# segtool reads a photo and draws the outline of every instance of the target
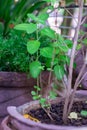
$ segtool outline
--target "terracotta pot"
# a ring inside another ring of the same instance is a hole
[[[7,110],[11,118],[11,124],[18,130],[87,130],[87,127],[82,127],[66,126],[60,126],[54,125],[44,124],[39,122],[39,123],[32,121],[28,119],[25,119],[22,115],[28,111],[33,108],[34,109],[35,107],[35,109],[39,107],[40,107],[39,102],[37,101],[33,101],[31,102],[30,102],[18,107],[12,106],[8,107]],[[87,92],[83,91],[78,91],[76,94],[76,98],[78,95],[79,99],[81,96],[81,100],[87,100]],[[60,97],[58,101],[61,101],[62,100]]]

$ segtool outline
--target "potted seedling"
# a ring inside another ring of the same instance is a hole
[[[87,120],[87,103],[86,98],[87,100],[87,94],[85,93],[78,92],[76,91],[81,81],[82,76],[84,68],[86,67],[87,61],[87,52],[85,55],[84,64],[78,76],[72,90],[72,78],[74,61],[78,40],[82,16],[83,6],[83,1],[79,0],[79,11],[78,24],[73,42],[69,40],[65,39],[60,35],[56,34],[50,27],[46,25],[46,21],[48,17],[47,11],[49,7],[45,9],[36,16],[33,14],[28,14],[28,18],[32,18],[30,23],[23,23],[15,26],[15,29],[25,31],[29,34],[36,32],[36,38],[28,41],[27,44],[27,50],[30,56],[31,54],[32,56],[32,60],[29,64],[30,75],[34,78],[37,79],[37,85],[34,86],[34,91],[31,92],[32,96],[35,101],[30,102],[18,107],[11,106],[7,108],[8,112],[10,116],[9,121],[11,126],[19,130],[29,129],[34,130],[34,129],[41,130],[66,130],[70,129],[75,130],[81,129],[82,130],[86,130]],[[50,38],[50,42],[42,44],[40,40],[40,38],[45,36],[45,38]],[[46,70],[47,76],[46,82],[43,81],[43,77],[42,72]],[[70,58],[67,54],[69,49],[72,49]],[[68,72],[66,68],[66,66],[69,66]],[[66,81],[64,77],[68,78],[67,79]],[[38,26],[41,25],[41,27]],[[75,127],[78,126],[80,127]]]

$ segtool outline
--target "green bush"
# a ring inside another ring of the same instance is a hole
[[[34,33],[30,35],[29,35],[24,32],[17,31],[15,30],[11,30],[8,36],[6,37],[0,36],[0,71],[11,71],[24,72],[28,72],[29,70],[29,63],[35,59],[36,55],[37,54],[33,55],[30,55],[27,50],[27,41],[31,40],[31,41],[36,38],[36,34]],[[47,45],[48,42],[49,44],[50,39],[45,37],[42,37],[40,40],[42,44],[41,45],[42,47]],[[44,59],[42,58],[39,60],[43,61],[43,65],[44,63]]]
[[[25,36],[25,34],[17,32],[12,30],[9,34],[8,37],[4,38],[1,35],[0,40],[0,71],[16,71],[27,72],[29,67],[28,68],[29,60],[29,54],[27,53],[26,44],[27,36]]]

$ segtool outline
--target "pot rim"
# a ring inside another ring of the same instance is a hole
[[[87,126],[78,126],[80,127],[74,126],[62,126],[58,125],[48,124],[37,122],[35,122],[31,120],[25,118],[21,115],[21,111],[24,112],[28,109],[27,108],[26,105],[29,106],[27,105],[31,105],[32,108],[32,103],[34,103],[33,108],[35,108],[36,104],[38,108],[39,106],[40,108],[39,101],[32,101],[28,103],[25,103],[25,104],[18,107],[12,106],[7,107],[7,110],[8,112],[12,117],[16,119],[20,122],[24,123],[28,125],[35,126],[49,130],[53,130],[54,127],[54,130],[57,130],[61,128],[61,130],[66,130],[70,129],[77,130],[86,130],[87,128]],[[85,95],[86,93],[85,97],[86,96],[87,99],[87,93],[86,91]],[[23,106],[26,110],[24,111]],[[81,92],[77,92],[80,94],[81,94]],[[61,98],[60,99],[61,101]],[[83,99],[84,101],[84,98]]]
[[[4,118],[1,123],[1,129],[8,130],[13,130],[6,124],[8,124],[9,116],[8,116]]]

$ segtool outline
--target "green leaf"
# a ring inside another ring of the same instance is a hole
[[[67,46],[61,45],[59,47],[61,50],[62,51],[66,53],[67,51],[68,53],[69,48]]]
[[[87,27],[87,24],[83,24],[84,27]]]
[[[33,96],[33,100],[39,100],[39,96],[38,95],[34,95],[36,96]]]
[[[73,3],[74,3],[74,1],[68,0],[66,0],[66,4],[69,5]]]
[[[41,49],[40,50],[40,55],[47,58],[52,58],[53,52],[53,48],[51,47],[45,47]]]
[[[34,62],[30,63],[29,67],[31,76],[34,78],[37,78],[39,75],[41,71],[40,66],[41,68],[41,63],[38,61],[32,61]]]
[[[52,59],[46,59],[46,63],[45,61],[47,69],[47,71],[49,67],[49,71],[50,70]],[[55,58],[53,62],[53,66],[54,65],[58,64],[59,59],[57,58]],[[53,71],[52,68],[51,71]]]
[[[19,24],[14,27],[14,29],[22,31],[26,31],[29,35],[30,34],[37,30],[37,25],[33,23],[27,24],[29,23],[22,23],[24,24]]]
[[[50,44],[54,47],[57,48],[58,52],[61,50],[61,51],[66,53],[67,51],[68,53],[69,48],[73,47],[72,46],[72,44],[70,40],[65,40],[61,37],[63,36],[58,35],[58,41],[53,43],[54,44]]]
[[[81,43],[80,45],[79,43],[76,48],[78,50],[80,50],[82,47]]]
[[[27,49],[30,54],[33,54],[37,52],[40,46],[40,42],[36,40],[31,40],[33,41],[29,41],[27,44]]]
[[[49,107],[49,104],[46,103],[46,98],[41,98],[39,101],[42,107]]]
[[[87,45],[87,38],[84,38],[82,41],[83,44]]]
[[[63,43],[57,42],[55,42],[53,46],[60,49],[61,51],[66,53],[66,51],[67,53],[69,49],[67,45]]]
[[[40,87],[35,85],[34,88],[39,91],[42,89]]]
[[[55,99],[57,95],[54,91],[50,91],[50,99]]]
[[[48,15],[47,13],[41,13],[37,16],[36,16],[33,14],[28,14],[28,17],[35,21],[35,22],[45,24],[46,22],[45,23],[46,19],[47,21]]]
[[[45,62],[46,67],[49,68],[51,67],[51,63],[52,59],[50,57],[49,59],[47,58]]]
[[[60,51],[67,52],[68,52],[69,48],[67,44],[67,40],[66,42],[63,37],[60,35],[58,35],[58,42],[56,43],[57,47],[58,47],[62,50]],[[70,43],[69,39],[68,42],[69,43]]]
[[[40,101],[41,105],[42,104],[46,103],[46,98],[41,98]]]
[[[57,58],[55,58],[54,61],[53,65],[59,64],[58,63],[59,59]]]
[[[70,62],[70,58],[69,57],[64,55],[61,55],[59,56],[60,60],[59,58],[60,62],[69,64]]]
[[[63,43],[64,43],[65,40],[64,40],[63,36],[59,34],[58,37],[58,42]]]
[[[48,71],[52,71],[52,69],[51,68],[47,68]]]
[[[33,96],[37,94],[35,93],[37,92],[33,91],[31,93]]]
[[[63,78],[65,71],[64,73],[64,68],[62,66],[58,65],[57,64],[54,68],[54,73],[58,79],[59,80],[61,80]]]
[[[47,13],[43,13],[43,12],[39,14],[38,17],[40,19],[44,21],[46,21],[49,16]]]
[[[51,2],[51,0],[50,0],[44,0],[42,1]]]
[[[68,39],[64,41],[66,45],[70,48],[72,48],[73,44],[74,43],[70,40]]]
[[[83,110],[80,112],[81,116],[87,117],[87,111],[85,110]]]
[[[48,27],[45,28],[44,27],[41,31],[41,34],[49,37],[53,39],[55,39],[55,31],[54,31]]]
[[[28,13],[28,15],[27,16],[33,20],[36,21],[38,21],[38,17],[33,14]]]

